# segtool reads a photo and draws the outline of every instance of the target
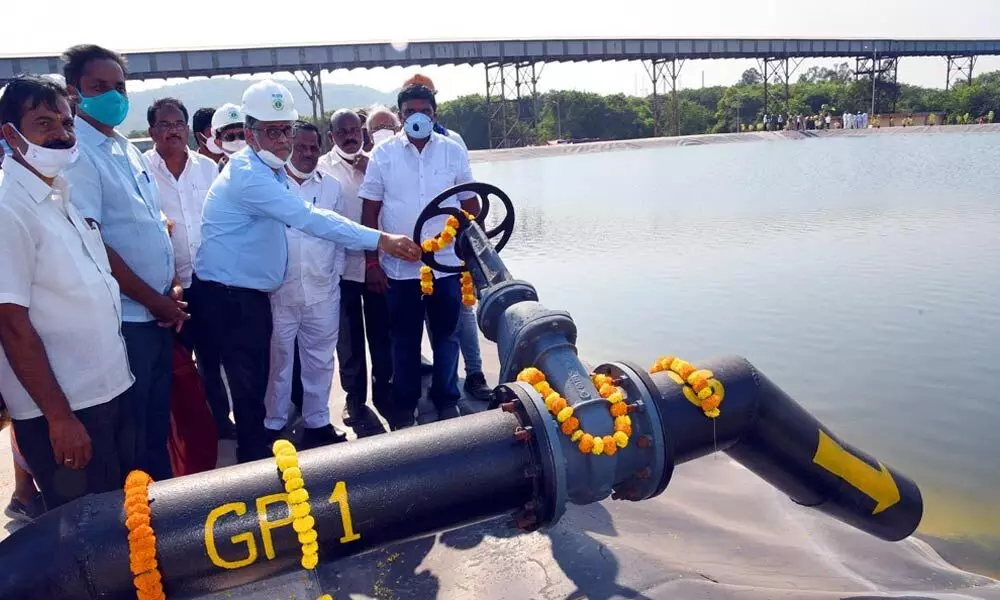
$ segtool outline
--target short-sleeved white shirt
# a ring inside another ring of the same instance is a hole
[[[9,157],[3,163],[4,178],[0,184],[0,303],[14,304],[28,308],[29,317],[43,344],[52,370],[72,409],[79,410],[107,402],[126,391],[134,381],[129,368],[125,344],[121,334],[121,312],[120,289],[112,274],[100,231],[88,225],[69,202],[69,190],[64,180],[57,178],[51,187],[22,165]],[[6,354],[0,355],[0,390],[12,418],[22,420],[41,416],[42,412],[15,375]]]
[[[186,163],[179,179],[173,176],[163,159],[154,148],[144,153],[158,187],[162,212],[174,223],[171,241],[174,250],[175,266],[179,280],[184,288],[190,287],[192,280],[193,262],[201,242],[201,219],[206,196],[214,180],[218,174],[218,166],[210,159],[188,150]]]
[[[418,151],[403,131],[394,137],[376,146],[369,160],[364,180],[358,192],[359,198],[382,202],[380,221],[382,231],[411,237],[418,217],[424,208],[443,191],[456,185],[474,181],[466,150],[456,142],[433,132],[422,152]],[[409,262],[381,253],[380,262],[389,279],[403,280],[419,278],[420,262]],[[445,225],[446,216],[439,215],[425,222],[420,242],[440,234]],[[459,262],[453,244],[436,254],[437,261],[444,265],[457,266]],[[440,206],[459,208],[459,198],[453,195]],[[467,193],[461,199],[474,197],[473,193]]]

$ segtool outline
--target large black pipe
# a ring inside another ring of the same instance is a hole
[[[322,562],[334,560],[390,542],[510,512],[529,503],[538,489],[531,475],[537,471],[534,446],[516,434],[520,423],[516,415],[497,410],[334,446],[300,453],[300,463],[316,523]],[[289,523],[281,480],[273,461],[266,460],[153,484],[150,488],[153,527],[157,536],[157,557],[168,597],[190,597],[223,590],[300,567],[301,547]],[[0,600],[134,599],[120,491],[82,498],[46,515],[0,543]]]
[[[920,523],[923,506],[920,491],[914,482],[888,466],[840,439],[742,357],[725,357],[699,363],[697,367],[711,370],[725,386],[725,396],[718,419],[710,419],[684,397],[680,386],[663,373],[654,374],[650,379],[656,389],[654,394],[667,440],[677,465],[716,451],[724,451],[799,504],[811,507],[885,540],[896,541],[911,535]]]

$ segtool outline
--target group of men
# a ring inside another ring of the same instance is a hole
[[[366,347],[371,356],[373,405],[393,430],[413,426],[423,371],[432,370],[431,397],[440,420],[458,416],[458,356],[465,354],[467,392],[488,399],[473,309],[462,306],[459,276],[435,272],[434,294],[424,297],[419,284],[420,246],[410,237],[422,208],[447,188],[473,180],[465,145],[457,134],[436,124],[436,91],[428,78],[419,75],[404,83],[395,109],[375,109],[365,116],[347,109],[334,112],[325,136],[334,149],[323,154],[324,132],[299,117],[288,89],[271,79],[250,84],[240,103],[196,111],[191,122],[187,108],[179,99],[160,98],[146,112],[154,148],[143,154],[115,129],[128,116],[127,64],[115,51],[83,44],[63,53],[65,86],[53,78],[27,75],[12,79],[0,97],[0,136],[7,150],[0,174],[0,392],[24,467],[39,489],[42,502],[20,497],[16,515],[26,520],[85,494],[120,488],[128,471],[139,467],[157,479],[171,478],[168,444],[173,351],[178,343],[195,357],[219,437],[235,437],[239,462],[265,458],[273,441],[288,429],[294,387],[300,387],[304,445],[313,447],[346,439],[332,424],[328,407],[336,354],[347,399],[344,421],[362,436],[385,431],[369,405]],[[471,194],[449,198],[445,204],[478,214],[478,198]],[[421,347],[425,326],[433,352],[432,368],[422,362]],[[425,237],[443,230],[443,215],[427,222]],[[459,265],[453,248],[436,256],[442,264]],[[198,151],[188,148],[193,129]]]

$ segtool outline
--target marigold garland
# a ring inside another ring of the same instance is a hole
[[[475,291],[471,274],[468,270],[461,273],[461,285],[462,301],[465,306],[474,306],[477,300],[475,295]]]
[[[535,367],[522,369],[516,380],[531,384],[544,399],[546,407],[560,424],[560,429],[578,448],[581,453],[587,454],[612,456],[621,448],[626,447],[632,434],[631,419],[627,415],[628,407],[624,400],[624,393],[615,385],[611,377],[601,374],[592,375],[592,380],[602,397],[609,401],[609,410],[614,418],[614,430],[612,435],[596,436],[581,430],[579,419],[574,416],[574,410],[560,394],[554,390],[546,380],[544,373]]]
[[[649,370],[650,374],[665,372],[673,381],[682,386],[682,391],[686,399],[702,410],[707,417],[714,419],[721,414],[719,408],[725,396],[724,385],[714,375],[712,371],[705,369],[700,370],[689,363],[673,356],[666,356],[658,359]]]
[[[143,471],[135,470],[128,474],[125,482],[124,491],[125,498],[124,502],[125,524],[129,532],[128,541],[130,560],[130,570],[134,576],[133,580],[138,600],[164,600],[165,596],[156,558],[156,538],[151,525],[151,511],[148,501],[148,487],[153,479]]]
[[[299,468],[296,449],[288,440],[280,439],[274,442],[272,449],[285,489],[288,494],[287,501],[293,520],[292,524],[302,548],[302,554],[301,565],[308,570],[314,569],[318,564],[318,535],[315,529],[315,520],[310,513],[309,497]]]
[[[432,269],[428,266],[420,266],[420,284],[422,295],[431,295],[433,292],[433,274]]]

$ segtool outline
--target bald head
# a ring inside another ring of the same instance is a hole
[[[362,125],[361,119],[354,111],[347,109],[340,109],[331,115],[329,136],[332,143],[345,153],[352,154],[361,150],[363,142]]]
[[[383,129],[388,129],[397,132],[401,129],[401,125],[397,116],[389,109],[384,107],[380,107],[372,110],[368,117],[367,124],[367,128],[372,135],[377,131]]]

